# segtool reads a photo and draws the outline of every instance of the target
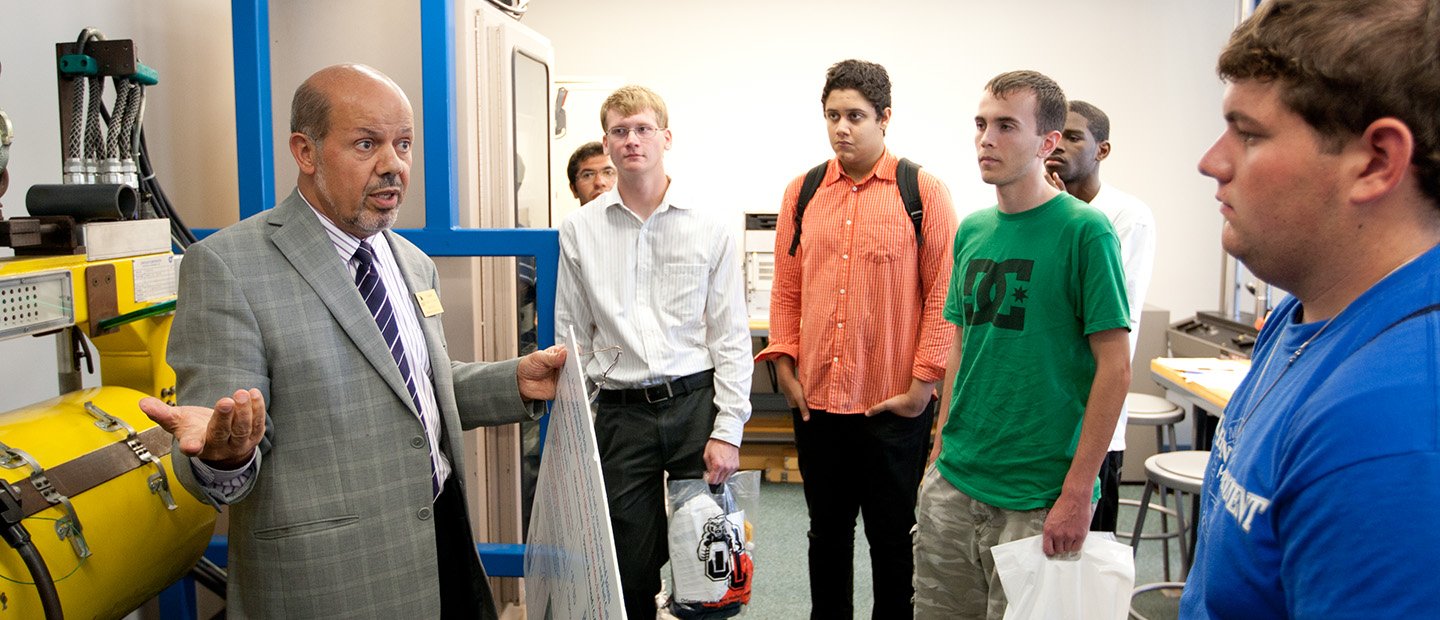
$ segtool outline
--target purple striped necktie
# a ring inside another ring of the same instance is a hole
[[[353,256],[358,262],[355,280],[360,293],[378,326],[392,357],[397,364],[409,394],[415,406],[428,440],[429,430],[426,424],[414,377],[411,371],[400,336],[399,328],[384,285],[376,268],[374,252],[368,241],[362,241]],[[431,464],[432,491],[438,496],[439,484],[432,457]]]

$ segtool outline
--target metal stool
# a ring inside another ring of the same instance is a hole
[[[1190,565],[1192,549],[1186,536],[1189,527],[1186,522],[1184,497],[1188,495],[1197,498],[1202,486],[1204,473],[1210,457],[1210,451],[1175,451],[1159,453],[1150,457],[1144,462],[1148,481],[1140,500],[1134,533],[1131,538],[1131,545],[1137,552],[1152,493],[1158,491],[1160,495],[1160,508],[1163,514],[1175,515],[1178,530],[1164,537],[1178,537],[1181,568],[1179,581],[1171,581],[1169,561],[1168,542],[1163,542],[1163,569],[1164,581],[1140,586],[1132,590],[1132,599],[1136,596],[1150,591],[1183,587]],[[1169,495],[1174,497],[1173,510],[1166,507]],[[1132,618],[1145,619],[1132,608],[1130,614]]]
[[[1157,449],[1157,453],[1168,452],[1177,449],[1176,425],[1185,419],[1184,409],[1162,397],[1140,393],[1128,393],[1125,402],[1128,413],[1128,425],[1155,426]],[[1164,439],[1168,431],[1169,443]]]
[[[1162,397],[1141,393],[1128,393],[1125,401],[1128,414],[1128,424],[1155,427],[1156,437],[1156,453],[1163,453],[1177,450],[1176,425],[1184,420],[1185,412],[1183,408]],[[1146,508],[1161,512],[1161,532],[1143,535],[1140,539],[1151,540],[1174,538],[1178,533],[1169,531],[1168,516],[1174,516],[1174,511],[1163,506],[1151,505]],[[1121,498],[1119,504],[1125,506],[1140,506],[1137,500]],[[1123,533],[1116,531],[1116,537],[1123,540],[1131,537],[1130,533]],[[1168,543],[1165,548],[1165,559],[1168,570]],[[1143,516],[1143,510],[1137,517]],[[1168,433],[1168,444],[1165,439]]]

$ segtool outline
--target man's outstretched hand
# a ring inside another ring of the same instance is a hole
[[[148,397],[141,400],[138,404],[144,413],[177,439],[181,451],[188,456],[197,457],[215,468],[233,470],[245,465],[264,436],[266,413],[264,398],[258,389],[236,390],[232,397],[220,398],[213,409],[195,406],[171,406],[156,398]]]

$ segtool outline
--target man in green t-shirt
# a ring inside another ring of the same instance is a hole
[[[1096,479],[1129,385],[1128,309],[1117,238],[1105,215],[1046,183],[1044,161],[1058,141],[1068,113],[1065,96],[1054,80],[1030,70],[1000,74],[987,84],[976,117],[976,148],[982,180],[996,187],[998,205],[965,218],[955,239],[953,272],[944,316],[959,327],[949,357],[940,414],[941,429],[920,494],[915,542],[916,618],[1002,618],[1006,601],[989,550],[996,545],[1041,534],[1048,556],[1080,551],[1100,489]]]

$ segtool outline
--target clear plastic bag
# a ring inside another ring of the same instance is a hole
[[[753,562],[750,550],[754,530],[745,515],[758,502],[759,471],[735,473],[725,484],[713,488],[703,480],[670,480],[669,485],[670,518],[668,543],[672,576],[672,588],[668,610],[674,617],[686,620],[728,618],[739,614],[749,601],[753,578]]]

